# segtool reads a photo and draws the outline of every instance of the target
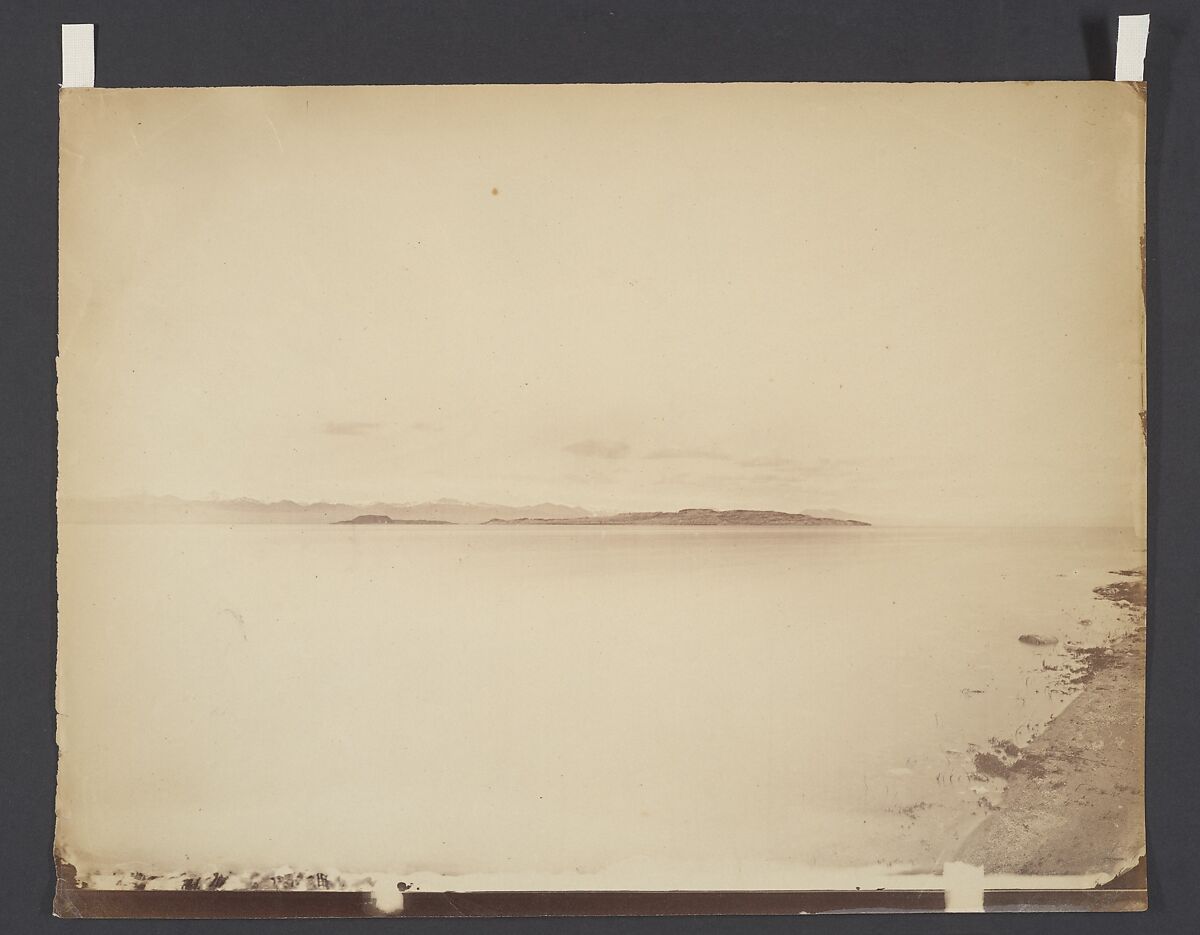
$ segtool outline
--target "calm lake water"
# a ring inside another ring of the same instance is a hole
[[[337,861],[338,869],[595,871],[631,858],[708,863],[775,861],[800,866],[933,863],[978,805],[979,785],[968,778],[972,746],[993,738],[1023,741],[1067,701],[1051,684],[1066,641],[1097,642],[1125,623],[1125,614],[1091,594],[1115,570],[1145,563],[1132,534],[1106,530],[757,528],[207,526],[63,526],[62,671],[72,679],[62,697],[63,778],[88,788],[66,825],[81,857],[99,865],[220,866],[235,855],[261,869]],[[1024,632],[1058,637],[1058,647],[1034,648],[1017,642]]]

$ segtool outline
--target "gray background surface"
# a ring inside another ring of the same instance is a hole
[[[687,2],[676,0],[632,2],[437,0],[380,3],[367,0],[200,2],[0,2],[0,284],[0,359],[0,651],[3,739],[0,750],[0,930],[31,933],[79,927],[114,932],[337,932],[364,925],[427,932],[471,930],[505,932],[794,931],[797,925],[820,932],[1191,932],[1200,921],[1200,811],[1196,806],[1200,583],[1196,480],[1200,475],[1200,283],[1197,160],[1200,149],[1200,72],[1194,3],[1181,0],[1122,5],[1065,0],[885,2],[854,0]],[[160,921],[60,922],[51,918],[54,771],[56,210],[57,86],[60,76],[59,23],[95,22],[97,86],[123,86],[690,81],[956,81],[1112,78],[1117,13],[1152,13],[1146,77],[1149,84],[1147,265],[1150,441],[1150,647],[1148,763],[1150,912],[1134,916],[944,916],[773,918],[215,922]]]

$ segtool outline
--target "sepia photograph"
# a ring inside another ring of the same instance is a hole
[[[1109,893],[1103,909],[1146,909],[1145,748],[1146,598],[1145,84],[1110,80],[977,83],[788,83],[64,89],[60,92],[56,912],[80,916],[87,894],[353,893],[366,914],[416,914],[439,894],[834,893],[807,909],[973,911],[1001,892],[1015,909],[1098,909],[1078,894]]]

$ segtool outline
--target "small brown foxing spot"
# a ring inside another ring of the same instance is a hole
[[[499,192],[498,188],[494,187],[491,190],[491,194],[496,197],[499,193]]]

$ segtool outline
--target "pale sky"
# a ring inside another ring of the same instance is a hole
[[[521,504],[551,501],[603,510],[688,508],[835,509],[911,522],[1129,525],[1142,495],[1142,289],[1144,101],[1128,86],[1107,82],[987,85],[714,85],[64,91],[62,111],[61,492],[69,497],[150,494],[346,501],[456,499]]]

